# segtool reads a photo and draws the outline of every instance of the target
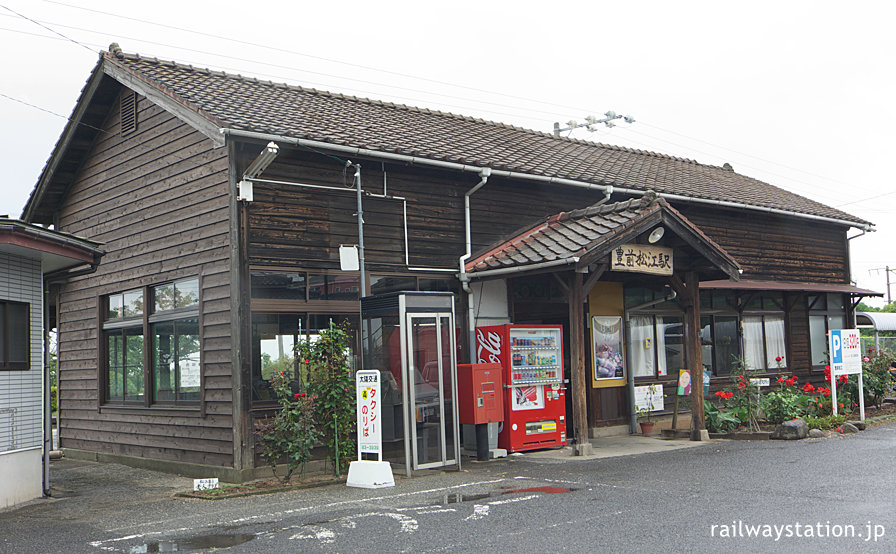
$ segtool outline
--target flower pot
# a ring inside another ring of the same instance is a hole
[[[639,423],[641,430],[642,434],[647,435],[652,433],[654,429],[655,422],[651,421],[641,421]]]

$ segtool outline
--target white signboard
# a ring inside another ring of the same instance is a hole
[[[650,386],[635,386],[634,389],[636,409],[640,410],[659,411],[664,411],[663,385],[655,385],[653,394],[650,390]],[[653,406],[651,410],[651,402]]]
[[[770,378],[750,378],[750,383],[757,387],[768,387],[770,384]]]
[[[829,331],[829,344],[831,375],[832,377],[847,374],[858,374],[862,372],[861,345],[859,330],[855,329],[843,329]]]
[[[838,415],[837,378],[842,375],[858,374],[858,392],[861,422],[865,420],[864,409],[864,397],[862,368],[861,345],[859,330],[855,329],[829,330],[829,344],[832,399],[832,415]]]
[[[617,248],[610,254],[611,260],[611,270],[616,271],[636,272],[660,275],[673,275],[673,252],[671,248],[639,244],[626,244]]]
[[[359,460],[362,453],[368,453],[377,454],[382,460],[380,414],[380,372],[376,370],[359,370],[356,374],[356,397],[358,446]]]
[[[194,491],[217,489],[219,488],[219,478],[206,478],[204,479],[194,479]]]

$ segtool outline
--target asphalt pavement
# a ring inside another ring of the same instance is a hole
[[[0,552],[139,552],[227,550],[237,552],[459,551],[488,548],[495,551],[542,552],[547,550],[744,551],[814,552],[825,549],[892,552],[896,543],[896,516],[892,499],[896,492],[891,465],[896,452],[896,424],[845,437],[797,441],[671,441],[639,437],[597,439],[594,457],[573,457],[564,449],[541,451],[480,463],[465,458],[462,471],[424,471],[409,479],[397,475],[395,488],[370,490],[334,485],[297,491],[215,501],[185,499],[174,495],[192,488],[192,479],[118,465],[63,459],[51,464],[52,496],[0,513]],[[785,536],[799,522],[820,524],[815,534],[850,525],[862,536],[852,539]],[[767,525],[771,534],[779,524],[779,538],[737,537],[745,525]]]

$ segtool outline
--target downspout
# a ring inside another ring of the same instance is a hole
[[[484,168],[479,171],[480,177],[480,182],[468,191],[464,197],[465,235],[465,254],[459,258],[459,278],[463,291],[467,294],[468,330],[468,358],[471,363],[475,363],[474,355],[475,349],[475,318],[473,298],[473,293],[469,283],[470,279],[465,270],[465,263],[472,256],[471,231],[471,223],[470,196],[486,184],[491,173],[491,168]]]
[[[634,376],[633,368],[628,368],[627,375],[630,410],[630,434],[637,434],[637,412],[635,407]],[[625,328],[629,329],[630,312],[644,309],[660,303],[673,300],[678,296],[674,289],[664,297],[640,304],[625,310]],[[631,341],[628,341],[628,359],[632,360],[631,345]]]
[[[595,207],[603,205],[609,201],[614,191],[614,187],[612,185],[608,185],[604,191],[604,198],[589,207]]]
[[[221,128],[220,132],[225,135],[263,140],[270,140],[308,147],[342,152],[351,155],[398,161],[413,165],[424,165],[461,171],[478,172],[489,169],[478,166],[368,149],[306,139],[300,139],[288,136],[226,128]],[[686,196],[668,193],[657,193],[659,197],[671,200],[765,212],[842,225],[870,232],[875,231],[872,225],[823,216],[790,211],[783,209],[750,205],[731,201]],[[567,185],[592,190],[600,189],[605,190],[609,185],[564,178],[524,173],[506,170],[493,170],[494,175],[511,179],[520,179],[551,184]],[[639,197],[645,194],[645,190],[617,187],[616,191],[632,196]]]
[[[49,285],[65,281],[71,277],[90,274],[96,271],[100,262],[99,256],[95,256],[93,262],[84,267],[72,271],[64,270],[45,273],[43,280],[43,303],[41,329],[42,333],[42,354],[43,424],[44,432],[42,450],[42,490],[45,497],[51,497],[49,465],[53,448],[51,391],[49,369],[49,349],[47,331],[47,311],[49,303]],[[59,417],[59,360],[57,355],[57,432],[61,438],[61,427]],[[59,334],[57,330],[57,346],[59,343]]]

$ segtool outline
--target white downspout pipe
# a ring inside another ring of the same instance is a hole
[[[307,139],[300,139],[288,136],[226,128],[221,128],[220,132],[226,136],[232,136],[263,140],[270,140],[309,147],[341,152],[351,155],[398,161],[413,165],[425,165],[461,171],[478,172],[490,168],[394,153],[341,145]],[[657,196],[670,200],[735,208],[778,214],[852,227],[869,232],[875,231],[874,226],[830,217],[796,212],[783,209],[750,205],[743,203],[706,198],[692,197],[675,194],[658,192]],[[508,178],[571,186],[593,190],[605,190],[610,184],[600,184],[571,179],[502,170],[493,170],[494,175]],[[645,194],[645,190],[617,187],[614,190],[623,194],[639,197]]]
[[[470,279],[465,270],[465,263],[472,256],[471,231],[471,219],[470,196],[480,189],[486,184],[491,173],[491,168],[484,168],[479,171],[480,179],[479,183],[469,190],[464,197],[465,237],[465,254],[459,258],[459,279],[464,292],[467,294],[468,320],[468,358],[471,363],[475,363],[474,355],[475,349],[475,316],[472,290],[469,284]]]

